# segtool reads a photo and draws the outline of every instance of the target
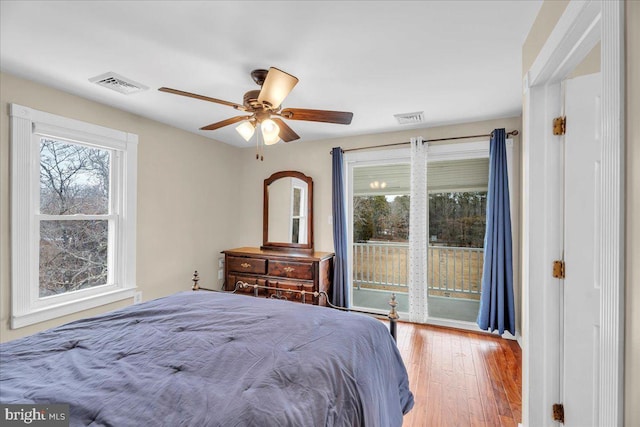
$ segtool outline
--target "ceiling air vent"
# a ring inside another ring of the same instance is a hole
[[[90,79],[88,80],[91,82],[126,95],[143,91],[148,89],[148,87],[134,81],[112,72],[109,72]]]
[[[399,124],[411,124],[420,123],[424,122],[424,112],[412,112],[414,113],[409,113],[395,114],[394,116],[397,120]]]

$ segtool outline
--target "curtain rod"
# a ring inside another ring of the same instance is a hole
[[[410,144],[410,142],[400,142],[398,143],[394,143],[377,145],[373,146],[362,147],[347,149],[342,150],[343,153],[346,152],[364,150],[368,149],[388,147],[404,145]],[[474,135],[454,137],[444,138],[425,140],[422,142],[436,142],[454,140],[475,138],[486,137],[492,137],[493,133],[486,135]],[[514,130],[507,133],[506,136],[516,136],[520,133],[518,130]]]

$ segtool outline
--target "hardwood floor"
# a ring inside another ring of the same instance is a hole
[[[403,427],[458,426],[516,426],[521,420],[521,351],[517,342],[494,336],[434,326],[405,323],[398,323],[398,345],[409,374],[410,388],[414,394],[415,406],[404,418]]]

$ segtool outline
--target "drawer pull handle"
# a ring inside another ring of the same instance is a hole
[[[242,262],[241,267],[245,268],[249,268],[251,265],[248,263],[243,263]]]
[[[294,271],[294,268],[292,267],[285,267],[284,270],[285,272],[290,273]]]

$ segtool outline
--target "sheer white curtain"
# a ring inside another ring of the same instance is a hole
[[[427,160],[428,144],[424,143],[421,137],[411,139],[411,163],[410,208],[409,251],[409,316],[411,322],[425,323],[428,315],[427,302],[427,273],[428,217],[427,170]]]

